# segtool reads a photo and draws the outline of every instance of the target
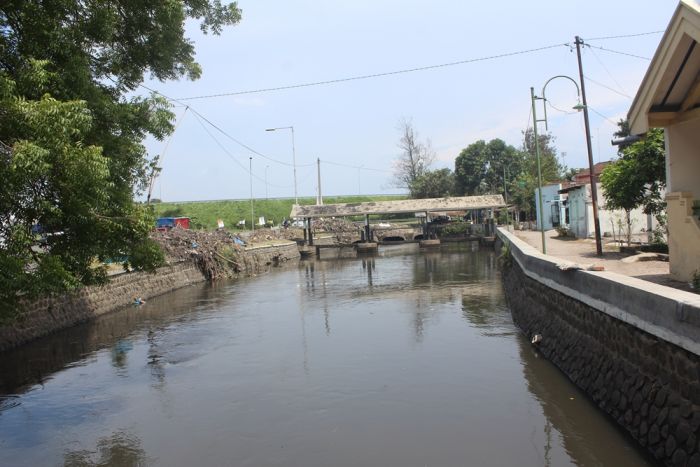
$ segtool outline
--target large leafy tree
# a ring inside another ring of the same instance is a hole
[[[409,187],[410,194],[412,198],[434,198],[447,197],[453,195],[455,191],[455,180],[454,175],[449,168],[437,169],[439,170],[428,171],[416,178]]]
[[[538,185],[537,159],[534,134],[534,130],[530,128],[523,133],[522,161],[520,172],[512,185],[511,200],[530,219],[535,212],[535,190]],[[554,137],[549,134],[538,134],[541,175],[543,185],[557,181],[565,177],[565,168],[560,164],[554,144]]]
[[[605,198],[606,206],[611,209],[621,209],[625,211],[628,237],[628,244],[631,240],[631,224],[630,211],[641,206],[646,214],[656,214],[663,210],[663,192],[666,180],[665,173],[664,138],[662,129],[651,129],[642,140],[630,144],[621,149],[619,158],[603,170],[600,179]]]
[[[501,139],[495,139],[488,142],[480,140],[463,149],[455,161],[455,169],[456,189],[459,194],[474,195],[489,193],[505,193],[505,189],[520,171],[522,164],[522,157],[520,152],[512,146],[508,145]]]
[[[125,0],[5,0],[0,7],[0,205],[0,319],[15,312],[18,297],[30,297],[105,280],[105,270],[95,265],[97,260],[124,256],[135,268],[152,269],[161,257],[157,247],[146,238],[153,220],[148,210],[133,201],[134,194],[143,190],[151,167],[142,140],[149,134],[160,139],[172,131],[172,114],[166,101],[158,97],[128,97],[148,74],[160,80],[183,78],[197,79],[202,71],[194,59],[194,44],[183,35],[187,18],[199,19],[202,31],[218,34],[224,26],[238,23],[241,14],[235,3],[223,4],[218,0],[129,1]],[[42,230],[43,241],[39,243],[36,225]]]

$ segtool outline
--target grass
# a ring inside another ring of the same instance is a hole
[[[217,225],[217,219],[222,219],[227,228],[235,229],[240,220],[246,220],[246,228],[250,228],[251,208],[249,200],[227,200],[223,201],[199,201],[172,203],[165,202],[153,204],[157,217],[191,217],[191,228],[200,229],[215,229]],[[273,221],[276,226],[285,218],[289,217],[293,203],[293,199],[254,199],[254,206],[255,219],[262,216],[268,221]],[[324,204],[351,203],[408,199],[406,195],[375,195],[373,196],[342,196],[324,197]],[[304,205],[315,204],[315,198],[299,198],[299,204]]]

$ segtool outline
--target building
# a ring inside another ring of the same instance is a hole
[[[595,235],[591,189],[590,183],[575,185],[561,189],[559,193],[567,196],[565,204],[568,216],[568,228],[577,238],[587,238]],[[626,238],[627,229],[625,210],[611,210],[607,209],[601,186],[599,182],[596,187],[598,195],[598,214],[602,236],[609,237]],[[643,213],[642,208],[637,208],[630,213],[632,235],[637,235],[641,233],[646,233],[653,229],[657,224],[655,219]]]
[[[651,128],[665,128],[667,191],[666,197],[669,235],[670,272],[675,279],[687,281],[700,269],[700,222],[697,209],[700,204],[700,95],[700,6],[694,0],[683,0],[679,4],[664,34],[632,104],[628,117],[632,134],[643,134]]]
[[[544,216],[542,219],[544,230],[550,230],[568,222],[566,215],[565,201],[566,195],[559,194],[562,187],[561,183],[542,186],[542,205],[544,212]],[[535,188],[535,201],[537,225],[537,229],[541,228],[540,221],[541,217],[539,201],[539,188]]]
[[[590,183],[590,169],[588,168],[579,169],[574,176],[572,182],[576,185],[580,185]],[[594,172],[594,179],[598,182],[600,175],[605,167],[612,163],[611,161],[607,161],[594,164],[593,168]]]

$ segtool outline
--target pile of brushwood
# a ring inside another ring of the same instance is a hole
[[[335,238],[338,243],[350,243],[356,240],[362,230],[362,228],[356,224],[345,219],[333,218],[322,218],[320,219],[314,219],[312,222],[313,231],[316,233],[322,233],[322,232],[335,234]]]
[[[245,238],[249,243],[262,243],[273,240],[293,240],[299,238],[303,238],[303,230],[299,228],[294,228],[290,227],[288,228],[277,228],[273,229],[267,228],[257,229],[253,232],[248,234]]]
[[[208,231],[188,230],[177,227],[167,231],[154,231],[151,236],[162,248],[168,260],[172,262],[191,260],[196,264],[208,280],[215,280],[221,278],[231,277],[242,271],[243,262],[242,253],[244,248],[242,240],[237,236],[223,230]]]

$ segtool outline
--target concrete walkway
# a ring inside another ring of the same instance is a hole
[[[555,230],[545,231],[545,241],[547,254],[565,260],[582,264],[593,264],[603,266],[605,270],[637,278],[659,284],[687,291],[693,291],[688,284],[671,279],[669,272],[669,263],[665,261],[653,261],[621,262],[630,255],[619,253],[617,244],[606,244],[606,238],[603,239],[603,257],[597,257],[595,241],[591,239],[559,238]],[[519,230],[514,232],[516,236],[542,252],[541,234],[539,231],[531,231]]]

